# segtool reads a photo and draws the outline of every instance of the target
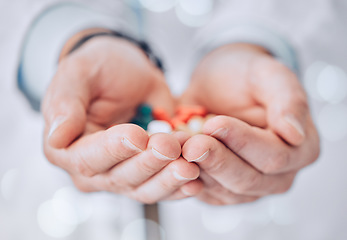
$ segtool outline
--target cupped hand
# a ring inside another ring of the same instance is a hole
[[[311,118],[305,93],[294,73],[275,59],[261,47],[248,44],[232,44],[220,48],[207,55],[198,65],[193,74],[191,84],[181,98],[181,104],[198,104],[206,107],[209,112],[226,116],[219,116],[209,120],[204,127],[203,134],[194,136],[186,141],[182,149],[182,156],[190,162],[196,162],[201,169],[200,179],[204,182],[204,189],[197,197],[203,201],[213,204],[232,204],[252,201],[266,195],[285,192],[290,188],[297,172],[314,161],[319,155],[319,138],[315,127]]]
[[[181,140],[174,135],[166,134],[155,134],[150,136],[141,128],[132,124],[126,124],[134,115],[139,104],[147,103],[155,107],[163,108],[171,114],[174,110],[174,102],[161,71],[157,69],[140,49],[128,41],[112,37],[101,36],[90,40],[72,53],[61,60],[56,73],[48,89],[42,104],[42,110],[46,124],[44,134],[44,151],[49,161],[67,171],[71,176],[76,186],[83,191],[108,191],[122,194],[146,203],[151,203],[165,198],[174,199],[183,198],[196,193],[201,189],[201,183],[197,179],[199,175],[199,169],[194,163],[189,163],[180,157],[181,153]]]

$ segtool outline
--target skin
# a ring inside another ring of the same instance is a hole
[[[156,68],[143,52],[136,46],[125,40],[111,37],[99,37],[90,40],[70,55],[62,56],[56,73],[48,89],[42,104],[42,110],[46,123],[44,135],[44,151],[49,161],[67,171],[78,188],[83,191],[108,191],[122,194],[145,203],[152,203],[165,199],[178,199],[193,195],[200,191],[202,187],[201,181],[197,179],[200,173],[199,167],[194,163],[189,163],[181,157],[181,142],[180,138],[170,134],[155,134],[150,136],[141,128],[133,124],[127,124],[134,115],[138,104],[147,103],[153,106],[165,108],[170,114],[174,110],[174,101],[165,82],[162,72]]]
[[[319,137],[311,118],[305,93],[295,75],[287,68],[276,60],[262,48],[248,44],[231,44],[217,49],[206,56],[198,65],[193,74],[191,83],[180,101],[185,104],[199,104],[216,113],[222,115],[211,119],[204,124],[203,134],[193,136],[186,141],[182,148],[182,156],[190,162],[196,162],[200,168],[200,178],[204,183],[204,190],[196,197],[203,201],[212,204],[220,205],[242,203],[252,201],[267,195],[286,192],[291,186],[298,171],[316,160],[319,154]]]
[[[288,190],[298,170],[311,163],[317,158],[319,151],[318,136],[310,116],[304,91],[291,71],[276,61],[262,48],[247,44],[231,44],[216,50],[206,56],[197,66],[194,72],[190,86],[180,99],[173,99],[167,86],[163,75],[148,59],[138,47],[124,40],[111,37],[98,37],[90,40],[71,54],[67,55],[68,50],[75,42],[86,34],[101,29],[90,29],[71,38],[63,48],[57,71],[48,89],[42,105],[42,111],[45,118],[44,151],[49,161],[67,171],[77,187],[82,191],[108,191],[121,194],[145,203],[152,203],[162,200],[174,200],[194,196],[209,204],[234,204],[253,201],[263,196]],[[141,103],[163,108],[173,115],[175,104],[199,104],[204,106],[211,112],[224,115],[210,119],[204,126],[204,134],[192,136],[179,132],[172,134],[156,134],[149,136],[142,128],[128,123]]]

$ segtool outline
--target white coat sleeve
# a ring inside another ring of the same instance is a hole
[[[109,16],[97,12],[89,7],[76,3],[66,2],[51,6],[44,10],[33,22],[28,30],[23,43],[18,71],[18,86],[29,100],[33,108],[38,110],[46,89],[56,70],[60,53],[64,45],[69,38],[78,32],[85,29],[98,27],[99,28],[105,28],[119,31],[124,33],[131,32],[130,28],[115,12],[115,16]],[[123,12],[120,8],[118,12]]]
[[[295,44],[293,44],[295,38],[294,34],[302,34],[300,31],[300,19],[297,17],[304,17],[303,9],[314,2],[310,0],[306,1],[299,1],[295,0],[286,2],[273,0],[255,1],[257,0],[246,0],[238,1],[232,0],[228,1],[224,0],[220,0],[217,5],[213,14],[212,20],[203,28],[198,32],[197,37],[200,55],[200,58],[208,52],[220,46],[231,43],[241,42],[259,45],[265,48],[276,58],[298,74],[299,68],[299,63],[297,57]],[[294,28],[295,24],[298,28]]]

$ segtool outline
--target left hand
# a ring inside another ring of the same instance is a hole
[[[227,116],[220,116],[209,120],[204,127],[203,134],[194,136],[187,140],[183,146],[182,151],[183,157],[189,161],[197,162],[201,169],[200,177],[205,185],[204,190],[197,196],[200,200],[213,204],[232,204],[252,201],[265,195],[284,192],[288,190],[292,184],[296,174],[300,169],[317,159],[319,152],[319,138],[309,112],[306,94],[293,72],[276,60],[263,48],[249,44],[231,44],[220,48],[207,55],[200,63],[193,74],[191,84],[181,98],[181,104],[198,104],[203,106],[213,113]]]

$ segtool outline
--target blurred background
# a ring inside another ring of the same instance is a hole
[[[34,239],[39,240],[61,239],[66,240],[82,239],[87,240],[101,239],[106,240],[143,240],[144,222],[141,205],[133,201],[116,195],[105,193],[82,194],[75,189],[66,173],[46,162],[42,149],[42,138],[43,120],[40,114],[31,110],[28,103],[17,88],[16,81],[17,68],[21,43],[31,21],[48,3],[43,0],[39,1],[19,0],[10,1],[0,0],[0,240]],[[301,171],[289,192],[281,195],[267,197],[254,203],[237,206],[219,207],[211,207],[192,199],[175,202],[165,202],[160,204],[161,218],[161,232],[164,239],[174,240],[197,239],[306,239],[324,240],[333,239],[347,239],[347,81],[347,51],[341,43],[346,42],[347,38],[337,39],[331,33],[340,29],[347,21],[341,20],[338,25],[325,26],[324,48],[312,38],[306,41],[312,55],[303,57],[302,82],[307,90],[313,115],[321,136],[321,154],[317,162]],[[202,25],[207,21],[213,5],[213,1],[174,1],[166,0],[159,4],[144,0],[140,2],[145,11],[154,12],[153,18],[147,21],[178,21],[181,28],[173,30],[184,36],[191,36],[194,28]],[[168,79],[183,79],[184,61],[178,71],[169,73]],[[171,84],[174,92],[184,85],[184,80]],[[114,5],[110,4],[105,7],[112,13]],[[169,65],[171,60],[180,58],[177,54],[169,58]],[[185,44],[182,39],[175,44]]]

